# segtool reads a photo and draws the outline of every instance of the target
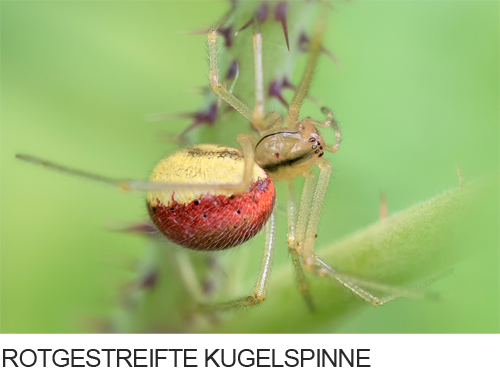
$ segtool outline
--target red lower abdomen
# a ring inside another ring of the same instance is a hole
[[[253,182],[249,189],[244,193],[236,194],[231,197],[220,195],[216,196],[208,195],[203,196],[194,201],[183,204],[178,203],[172,199],[171,203],[167,205],[157,199],[156,204],[148,202],[148,209],[151,217],[161,233],[173,242],[189,249],[212,251],[226,249],[239,245],[255,236],[263,227],[269,218],[274,208],[275,198],[275,188],[271,178],[267,177]]]

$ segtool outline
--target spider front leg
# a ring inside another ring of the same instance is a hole
[[[359,296],[375,306],[391,300],[398,296],[392,295],[385,299],[381,299],[373,295],[348,279],[343,277],[315,255],[314,248],[320,211],[328,184],[331,171],[331,165],[328,160],[322,159],[316,164],[320,169],[320,173],[316,187],[314,191],[314,175],[311,168],[304,174],[306,178],[303,191],[297,226],[297,239],[295,244],[297,251],[301,254],[304,268],[318,276],[329,276],[338,281]],[[367,282],[363,282],[365,287],[372,285]],[[388,291],[389,287],[385,287],[384,291]]]
[[[285,181],[287,205],[288,230],[287,234],[289,251],[295,271],[295,276],[299,290],[310,310],[314,312],[314,306],[308,283],[300,257],[295,247],[294,243],[298,227],[296,223],[296,207],[293,180]]]
[[[335,121],[333,112],[326,107],[322,107],[321,109],[323,113],[327,115],[327,120],[324,122],[319,121],[314,119],[310,119],[310,121],[320,128],[326,129],[331,126],[334,130],[335,134],[335,144],[332,146],[326,146],[324,149],[332,153],[334,153],[338,150],[340,146],[341,136],[341,132],[336,121]]]
[[[220,81],[220,77],[218,69],[217,48],[217,30],[213,29],[207,33],[209,51],[210,69],[209,78],[212,90],[221,98],[232,107],[247,119],[252,122],[252,111],[250,108],[237,98],[222,85]]]
[[[301,220],[300,227],[304,226],[306,216],[304,211],[309,211],[308,222],[305,237],[297,239],[295,244],[298,252],[302,255],[304,267],[312,273],[316,265],[316,257],[314,253],[314,247],[320,211],[326,191],[332,168],[330,162],[325,159],[319,159],[316,164],[320,169],[320,173],[314,194],[312,191],[313,181],[313,176],[306,177],[306,185],[303,193],[299,215]],[[307,204],[311,203],[310,208]],[[299,231],[303,232],[302,227]]]
[[[314,174],[311,168],[304,173],[305,179],[297,224],[297,235],[294,243],[297,250],[302,256],[304,265],[307,270],[312,271],[315,267],[314,245],[317,234],[317,226],[319,219],[319,215],[328,184],[331,171],[331,165],[329,161],[325,159],[318,159],[314,164],[320,168],[320,173],[315,192],[314,189]],[[312,119],[308,120],[318,126],[325,129],[332,127],[335,132],[335,142],[334,146],[325,145],[325,150],[334,153],[339,149],[340,143],[341,133],[333,116],[333,112],[325,107],[321,110],[327,114],[327,120],[323,122]]]
[[[250,108],[237,98],[220,83],[217,54],[217,29],[210,30],[207,35],[208,39],[210,64],[210,69],[209,78],[212,89],[218,96],[251,122],[254,129],[261,135],[267,130],[281,127],[281,118],[277,112],[271,112],[264,116],[265,112],[264,103],[264,94],[262,54],[263,42],[259,21],[255,19],[253,39],[254,68],[255,78],[255,105],[253,111]]]
[[[255,136],[248,134],[239,134],[237,140],[242,149],[244,162],[243,173],[239,182],[235,183],[214,182],[210,183],[187,183],[191,181],[181,182],[166,182],[162,174],[160,174],[149,182],[120,179],[116,179],[71,168],[52,162],[29,155],[19,154],[15,157],[25,161],[61,172],[114,186],[124,191],[133,191],[198,190],[231,190],[235,192],[243,192],[247,190],[251,183],[254,166],[254,153],[253,144],[255,144]],[[159,166],[163,163],[169,165],[177,159],[186,159],[185,153],[182,150],[178,152],[178,156],[173,155],[162,161],[157,165]],[[169,158],[173,158],[173,160],[166,160]],[[191,153],[188,150],[187,154]]]
[[[251,296],[247,296],[242,298],[225,302],[212,304],[200,304],[199,307],[200,311],[207,312],[214,312],[254,306],[259,304],[264,301],[266,297],[274,254],[275,242],[275,225],[274,210],[265,226],[266,237],[263,260],[262,263],[261,268],[254,292]]]
[[[273,110],[264,116],[265,109],[264,104],[264,85],[263,83],[264,79],[262,57],[262,48],[263,44],[262,35],[259,22],[255,19],[253,39],[254,65],[255,89],[255,104],[252,116],[252,126],[261,136],[267,131],[273,129],[281,128],[282,122],[280,115]]]
[[[299,213],[296,228],[296,235],[292,242],[292,243],[298,251],[302,246],[306,235],[307,223],[309,216],[309,211],[311,207],[312,201],[314,194],[314,188],[315,180],[314,173],[312,169],[308,169],[304,174],[305,180],[302,192],[301,200],[299,209]]]
[[[254,62],[255,80],[255,104],[252,116],[252,123],[255,129],[257,129],[260,133],[264,127],[264,97],[263,76],[262,53],[262,35],[259,22],[255,19],[253,39]]]
[[[289,244],[293,245],[293,250],[296,254],[300,254],[303,262],[304,268],[316,275],[323,277],[328,276],[339,282],[354,293],[374,306],[380,305],[393,299],[404,295],[408,297],[410,293],[406,290],[399,290],[389,286],[365,281],[341,274],[317,257],[314,252],[314,247],[320,210],[328,183],[331,170],[331,164],[325,159],[321,159],[317,164],[321,170],[316,188],[314,191],[314,172],[310,169],[304,173],[305,181],[300,205],[299,214],[295,229],[295,237],[289,238]],[[362,288],[361,287],[376,289],[392,294],[383,298],[379,298]],[[293,199],[288,198],[289,206]],[[298,279],[300,275],[296,268]],[[303,266],[299,264],[301,272]],[[297,262],[294,258],[294,267]]]
[[[304,268],[310,272],[318,276],[323,277],[327,276],[338,282],[369,303],[374,306],[381,305],[394,299],[400,297],[405,297],[421,299],[425,296],[416,290],[395,287],[389,285],[366,280],[339,272],[331,267],[317,256],[314,252],[314,247],[318,221],[321,207],[328,183],[331,170],[331,165],[325,158],[317,163],[321,170],[315,191],[314,186],[315,181],[312,169],[310,169],[304,173],[305,178],[297,223],[295,228],[295,237],[289,238],[289,244],[293,244],[295,252],[301,255]],[[386,293],[385,296],[378,297],[367,290],[368,289]],[[291,198],[287,201],[291,202]],[[296,262],[294,259],[294,266]]]

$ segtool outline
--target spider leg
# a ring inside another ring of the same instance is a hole
[[[382,299],[378,297],[373,295],[369,292],[362,288],[358,286],[359,282],[353,282],[353,280],[343,276],[336,271],[320,259],[316,257],[316,267],[313,272],[319,276],[328,276],[337,281],[352,292],[374,306],[378,306],[395,298],[399,296],[392,295]],[[365,284],[362,285],[366,286]]]
[[[179,273],[183,284],[188,293],[195,302],[199,302],[203,300],[202,287],[197,277],[193,266],[189,256],[187,253],[176,252],[175,251],[173,255],[177,269]]]
[[[298,121],[301,107],[304,100],[307,95],[312,79],[319,55],[320,55],[322,47],[322,40],[326,27],[326,18],[327,10],[323,8],[322,15],[316,24],[316,28],[310,42],[309,49],[309,55],[307,64],[303,75],[289,107],[285,122],[285,127],[294,127]]]
[[[209,77],[212,89],[216,94],[246,118],[251,121],[254,128],[260,134],[269,129],[281,127],[281,118],[277,112],[271,112],[264,116],[264,92],[263,75],[262,52],[262,34],[260,28],[260,24],[256,18],[254,24],[253,44],[254,60],[255,84],[255,106],[253,111],[246,105],[238,99],[220,83],[218,68],[217,51],[217,31],[213,29],[209,31],[207,35],[208,39],[210,62],[210,73]]]
[[[327,121],[323,122],[312,119],[309,120],[319,127],[326,129],[331,126],[334,130],[335,134],[335,146],[326,146],[325,149],[330,152],[334,153],[338,150],[340,146],[341,136],[341,132],[331,110],[325,107],[322,107],[322,112],[327,114]]]
[[[337,281],[357,295],[374,306],[378,306],[386,303],[400,297],[404,297],[414,299],[423,299],[430,298],[426,294],[419,291],[422,288],[442,277],[443,273],[438,274],[427,279],[409,288],[401,288],[381,283],[365,280],[351,275],[345,274],[334,269],[317,256],[315,274],[319,276],[328,276]],[[378,297],[365,289],[369,289],[385,293],[388,295]]]
[[[289,252],[291,256],[293,265],[295,271],[295,275],[299,290],[302,295],[307,306],[311,312],[314,312],[315,310],[314,302],[312,297],[306,275],[301,261],[300,256],[297,252],[294,247],[289,247]]]
[[[296,240],[297,250],[302,256],[304,266],[307,270],[312,272],[316,263],[316,257],[314,253],[314,247],[320,212],[332,168],[330,162],[326,159],[319,159],[316,164],[320,168],[320,172],[311,205],[303,209],[309,212],[309,219],[305,236],[305,238]],[[312,199],[303,197],[303,200],[309,201]],[[311,195],[307,191],[306,193],[310,197]]]
[[[295,195],[293,183],[293,180],[285,181],[287,203],[288,233],[288,238],[289,252],[291,256],[293,265],[295,271],[295,275],[299,290],[303,297],[307,305],[311,311],[314,311],[314,305],[310,291],[309,286],[300,257],[295,248],[294,243],[296,232],[296,212]]]
[[[214,312],[254,306],[259,304],[265,300],[266,294],[268,288],[275,246],[275,225],[274,210],[265,226],[266,232],[266,237],[263,260],[262,263],[261,268],[254,292],[251,296],[247,296],[242,298],[225,302],[212,304],[205,304],[201,303],[199,306],[199,310],[205,312]]]
[[[252,116],[252,126],[261,136],[267,131],[272,129],[281,128],[282,123],[280,115],[277,112],[273,111],[264,116],[265,109],[264,104],[264,85],[263,83],[264,79],[262,57],[262,35],[259,22],[257,18],[254,19],[253,47],[254,57],[255,92],[255,105]]]
[[[293,247],[295,254],[302,256],[303,267],[313,274],[323,277],[327,276],[338,282],[366,301],[376,307],[399,297],[418,299],[426,298],[425,294],[418,292],[418,289],[437,279],[429,279],[422,284],[406,289],[366,280],[350,275],[335,270],[314,254],[314,244],[320,209],[328,183],[331,167],[327,159],[323,159],[317,164],[321,170],[316,187],[314,189],[315,179],[312,168],[304,173],[305,180],[296,228],[291,228],[295,234],[288,241],[289,245]],[[385,293],[385,296],[376,296],[367,289]],[[289,218],[292,213],[296,211],[289,211]],[[297,261],[297,257],[293,260],[295,265]]]
[[[300,259],[297,243],[305,238],[308,216],[314,193],[314,184],[315,182],[313,170],[311,168],[304,173],[305,181],[302,193],[298,216],[296,219],[295,196],[293,186],[293,181],[286,181],[288,218],[288,238],[289,252],[291,256],[299,289],[303,296],[306,303],[312,312],[314,310],[314,306],[307,279],[304,271],[304,267]]]
[[[232,90],[228,91],[220,82],[218,67],[217,50],[217,29],[210,30],[207,35],[209,48],[210,66],[210,71],[209,78],[212,89],[218,96],[246,118],[251,121],[254,129],[261,135],[267,130],[281,127],[281,118],[277,112],[271,112],[264,116],[264,92],[263,75],[262,52],[262,35],[259,21],[254,19],[253,49],[254,55],[255,89],[255,106],[253,111],[246,105],[232,94]]]
[[[315,179],[313,170],[309,169],[304,173],[305,179],[299,211],[296,234],[294,245],[297,250],[302,256],[305,267],[311,272],[315,263],[314,246],[315,240],[317,233],[317,225],[319,220],[319,216],[325,193],[328,186],[329,178],[331,171],[331,165],[329,161],[325,159],[320,159],[316,164],[320,169],[320,174],[318,178],[318,182],[315,189]],[[321,127],[326,128],[330,126],[333,120],[333,113],[329,110],[326,123],[317,122]],[[340,130],[337,134],[336,146],[331,148],[338,148],[340,137]]]
[[[255,86],[255,105],[252,116],[252,125],[260,134],[264,128],[264,95],[263,76],[262,53],[262,34],[260,28],[260,24],[256,17],[254,21],[253,48],[254,58]]]
[[[233,184],[219,182],[203,184],[183,184],[139,181],[116,179],[71,168],[29,155],[19,154],[16,157],[25,161],[61,172],[114,186],[125,191],[150,191],[173,190],[188,190],[192,189],[201,190],[221,189],[234,190],[235,192],[246,191],[250,185],[252,178],[254,163],[253,135],[245,134],[239,134],[237,140],[243,150],[244,162],[244,170],[241,182]]]
[[[212,90],[221,98],[232,107],[247,119],[252,122],[252,110],[224,87],[220,81],[219,77],[217,53],[217,38],[218,34],[216,29],[211,29],[207,34],[209,50],[210,69],[209,78]]]
[[[312,169],[310,169],[304,173],[305,180],[296,227],[289,227],[289,233],[292,233],[292,237],[289,236],[289,244],[297,256],[293,261],[295,266],[299,253],[302,258],[304,268],[315,275],[323,277],[327,276],[337,281],[357,295],[374,306],[380,305],[399,297],[404,297],[420,299],[425,298],[425,295],[416,291],[416,289],[410,289],[400,288],[389,285],[366,280],[353,276],[345,274],[335,270],[314,254],[314,244],[320,209],[328,183],[331,167],[328,161],[325,159],[317,163],[321,170],[315,191],[314,188],[315,178]],[[379,292],[383,292],[388,295],[378,297],[367,290],[368,288]],[[294,216],[295,210],[289,210],[289,218]],[[292,258],[295,255],[291,252]],[[289,204],[292,201],[288,199]],[[300,273],[296,271],[299,277]]]
[[[299,213],[297,223],[296,235],[295,239],[293,243],[298,250],[302,247],[306,234],[307,224],[314,194],[314,190],[315,178],[314,173],[312,169],[308,169],[303,175],[305,176],[305,181],[304,186],[302,192],[301,201],[299,209]]]

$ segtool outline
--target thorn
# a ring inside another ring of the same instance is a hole
[[[155,270],[151,270],[146,273],[141,279],[140,284],[140,288],[145,289],[151,289],[155,287],[157,283],[158,279],[158,272]]]
[[[149,114],[146,116],[146,120],[149,121],[167,121],[176,119],[191,118],[195,117],[197,113],[191,112],[186,112],[182,113],[159,113]]]
[[[217,114],[216,109],[215,103],[211,103],[209,107],[205,111],[195,112],[178,113],[168,114],[157,114],[157,120],[170,120],[182,118],[193,118],[196,122],[200,122],[200,124],[205,124],[213,125],[216,119]]]
[[[299,34],[298,46],[299,50],[303,52],[307,52],[310,40],[307,36],[305,32],[301,32],[300,36]]]
[[[137,223],[128,225],[118,224],[112,224],[107,228],[114,231],[126,232],[129,233],[137,233],[142,234],[147,236],[151,236],[157,234],[157,229],[152,223],[148,222],[144,222],[142,223]]]
[[[225,47],[229,48],[232,46],[233,40],[233,35],[232,33],[233,25],[229,25],[228,27],[224,28],[219,28],[217,32],[218,32],[218,34],[223,36],[225,41]]]
[[[269,97],[273,97],[277,98],[287,109],[289,105],[286,101],[282,95],[282,84],[278,81],[280,80],[275,80],[273,81],[272,81],[269,87],[268,92]]]
[[[268,6],[267,2],[263,2],[259,7],[255,13],[254,17],[253,17],[242,27],[235,32],[235,36],[240,32],[246,29],[253,23],[254,19],[261,24],[265,22],[267,20],[269,7]]]
[[[237,60],[233,60],[228,71],[226,75],[226,80],[230,80],[234,79],[237,73],[238,69],[238,64]]]
[[[308,36],[307,36],[305,32],[302,32],[299,37],[298,46],[299,46],[299,50],[303,52],[307,52],[309,47],[310,40]],[[338,59],[331,51],[327,49],[322,46],[321,48],[321,52],[328,56],[334,63],[339,69],[342,69],[341,63]]]
[[[169,132],[159,132],[158,134],[157,132],[157,137],[160,142],[162,142],[170,144],[175,144],[179,146],[180,147],[185,147],[189,145],[189,143],[186,137],[181,137],[177,134]]]
[[[215,293],[216,289],[216,286],[214,281],[210,279],[205,279],[202,283],[202,290],[203,294],[207,296],[211,296]]]
[[[231,65],[226,76],[226,82],[229,80],[233,80],[232,84],[228,90],[231,94],[233,91],[239,76],[239,64],[237,60],[234,60],[231,64]],[[221,99],[220,96],[219,99]]]
[[[380,194],[380,220],[385,219],[387,216],[387,203],[385,194],[381,189]]]
[[[177,119],[183,119],[190,118],[194,119],[193,123],[187,127],[184,131],[177,135],[167,134],[167,141],[182,145],[186,143],[185,135],[192,130],[204,124],[211,126],[213,125],[217,117],[218,110],[217,106],[217,102],[212,102],[206,110],[198,112],[173,113],[169,114],[161,113],[147,115],[147,121],[167,121]]]
[[[196,86],[187,91],[192,94],[203,95],[205,95],[211,92],[211,90],[209,86],[207,85],[203,86]]]
[[[329,50],[325,49],[322,45],[321,50],[321,52],[328,56],[340,70],[341,68],[342,70],[342,66],[340,62],[336,56]]]
[[[209,106],[205,111],[194,113],[190,113],[193,115],[190,117],[194,118],[194,122],[178,135],[181,140],[187,133],[200,126],[206,124],[212,126],[216,120],[218,111],[217,102],[212,102]]]
[[[456,168],[459,178],[459,182],[461,188],[464,184],[465,183],[462,175],[460,170],[456,164]]]
[[[281,1],[277,6],[275,10],[275,20],[279,22],[281,22],[285,37],[288,50],[290,52],[289,41],[287,26],[287,19],[288,3],[285,1]]]
[[[252,24],[253,20],[254,19],[250,19],[245,25],[236,31],[234,35],[237,36],[239,32],[243,31],[244,30],[250,26]]]
[[[182,34],[197,35],[201,35],[206,34],[208,33],[210,29],[196,29],[198,30],[184,31],[179,32]]]
[[[287,77],[283,77],[281,85],[282,85],[282,87],[290,89],[296,91],[297,89],[297,87],[293,84],[291,83]]]

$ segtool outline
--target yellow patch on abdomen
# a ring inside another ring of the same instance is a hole
[[[236,184],[242,180],[244,169],[244,158],[241,150],[229,147],[209,144],[202,144],[189,147],[176,152],[161,160],[154,169],[150,177],[150,182],[189,184],[225,183]],[[147,200],[151,203],[155,203],[157,198],[167,206],[171,201],[173,196],[176,202],[182,204],[191,202],[205,195],[209,194],[214,196],[219,195],[230,196],[234,193],[230,190],[218,189],[201,189],[172,191],[166,190],[149,192]],[[254,162],[253,175],[253,180],[264,179],[268,176],[261,167]]]

